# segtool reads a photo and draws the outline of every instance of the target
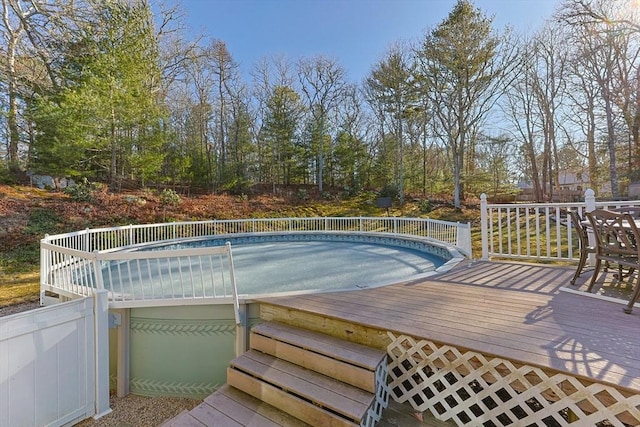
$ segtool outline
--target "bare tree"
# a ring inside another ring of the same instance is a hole
[[[522,142],[520,150],[525,164],[524,168],[527,172],[527,178],[532,182],[534,198],[538,203],[544,200],[544,191],[541,185],[540,174],[538,166],[538,155],[542,151],[539,142],[542,125],[537,114],[538,109],[536,103],[535,85],[534,81],[535,69],[534,55],[532,53],[532,43],[524,41],[522,51],[522,65],[521,70],[517,77],[511,84],[503,105],[507,119],[511,122],[514,139]]]
[[[40,4],[34,1],[24,2],[17,0],[2,0],[2,35],[6,45],[6,50],[3,55],[5,59],[3,66],[7,81],[8,110],[7,119],[8,132],[7,151],[7,159],[10,170],[19,170],[19,159],[20,131],[18,124],[19,109],[18,105],[20,97],[19,88],[19,82],[23,74],[18,68],[17,63],[19,52],[26,34],[26,22],[34,16],[40,13]]]
[[[633,39],[639,35],[640,29],[634,10],[629,1],[585,0],[567,0],[558,15],[562,21],[570,24],[574,30],[573,39],[577,48],[577,60],[581,62],[583,72],[597,84],[603,105],[606,128],[606,143],[609,156],[609,172],[612,196],[618,199],[620,194],[619,173],[619,166],[617,158],[617,148],[620,137],[617,127],[617,111],[621,111],[629,129],[634,148],[632,156],[635,160],[629,167],[640,166],[640,95],[640,70],[638,60],[638,47],[629,48],[633,45],[637,46],[637,40]]]
[[[560,29],[550,26],[546,26],[538,33],[533,42],[533,57],[536,65],[531,68],[536,100],[542,125],[542,131],[544,142],[542,176],[545,190],[552,199],[554,190],[560,190],[558,159],[558,131],[559,111],[562,104],[566,86],[566,72],[568,60],[568,51],[564,48],[566,36]]]
[[[207,49],[207,57],[211,61],[213,74],[216,80],[217,104],[216,142],[217,148],[219,180],[222,182],[226,179],[227,169],[227,159],[229,152],[227,129],[230,121],[227,116],[228,112],[228,105],[233,97],[239,81],[239,66],[234,60],[227,48],[226,43],[220,40],[214,40]]]
[[[334,110],[341,101],[347,83],[345,70],[336,60],[321,56],[309,58],[303,58],[298,62],[297,69],[302,91],[307,102],[307,106],[317,130],[316,134],[318,138],[317,145],[317,182],[319,191],[323,192],[323,182],[325,157],[324,136],[327,129],[330,112]]]

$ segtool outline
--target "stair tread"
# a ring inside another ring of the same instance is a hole
[[[231,362],[231,368],[239,370],[301,397],[312,402],[317,405],[341,414],[351,419],[361,420],[367,412],[375,398],[374,394],[326,376],[291,363],[251,349],[246,353],[238,357]]]
[[[362,423],[354,418],[345,417],[313,403],[267,382],[260,381],[246,372],[229,367],[227,373],[227,380],[229,384],[275,407],[280,409],[305,422],[313,426],[334,427],[355,427]]]
[[[279,409],[235,388],[226,384],[221,387],[213,394],[207,397],[204,402],[222,411],[234,420],[247,427],[277,427],[281,426],[296,427],[308,427],[309,425]]]
[[[237,427],[244,427],[241,423],[237,422],[224,413],[204,402],[203,402],[190,411],[190,415],[206,426],[214,426]]]
[[[292,327],[282,323],[274,322],[265,322],[257,325],[252,328],[252,333],[263,335],[307,349],[311,351],[325,355],[374,371],[380,363],[386,356],[386,352],[383,350],[376,349],[359,344],[347,341],[317,332]]]
[[[185,410],[173,418],[163,423],[160,427],[207,427],[191,415],[189,411]]]
[[[251,333],[251,348],[298,365],[360,388],[370,392],[376,392],[376,376],[377,372],[372,370],[343,361],[324,354],[317,353],[287,342],[278,340],[264,335],[256,334]]]

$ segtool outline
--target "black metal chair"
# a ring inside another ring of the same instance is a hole
[[[602,261],[618,264],[621,267],[627,267],[631,272],[640,268],[640,232],[632,215],[628,213],[621,213],[600,209],[585,213],[594,231],[596,239],[595,265],[594,272],[588,287],[587,291],[591,292],[598,276]],[[630,314],[634,304],[640,296],[640,273],[633,288],[632,295],[628,304],[624,309],[625,313]]]
[[[577,268],[570,282],[574,286],[577,279],[586,265],[586,262],[589,254],[595,254],[596,250],[596,247],[589,244],[587,232],[586,228],[583,223],[583,219],[579,215],[577,211],[569,210],[568,213],[573,226],[579,241],[579,246],[580,256]]]

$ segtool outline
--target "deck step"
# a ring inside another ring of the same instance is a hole
[[[376,399],[374,394],[297,365],[254,350],[251,350],[232,361],[227,373],[227,383],[270,404],[280,408],[302,420],[314,425],[358,425]],[[344,420],[344,424],[338,423],[338,419]]]
[[[254,327],[251,332],[250,342],[251,348],[293,363],[328,376],[372,393],[376,392],[377,383],[375,374],[386,361],[386,352],[335,338],[327,335],[274,322],[265,322]]]
[[[311,331],[297,328],[274,322],[266,322],[253,327],[250,337],[250,350],[231,361],[227,371],[227,384],[208,397],[199,405],[187,413],[182,413],[162,427],[242,426],[293,427],[309,426],[334,427],[373,427],[380,418],[389,401],[389,391],[387,385],[387,364],[385,352]]]
[[[210,427],[214,426],[227,427],[235,427],[239,426],[248,427],[309,427],[309,425],[282,411],[228,385],[223,385],[213,394],[208,397],[199,405],[190,412],[185,410],[177,416],[161,425],[160,427]]]

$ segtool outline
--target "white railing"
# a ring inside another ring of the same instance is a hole
[[[178,241],[182,239],[244,233],[324,231],[388,233],[421,237],[455,246],[465,255],[471,255],[471,233],[470,224],[454,223],[429,219],[377,217],[324,217],[311,218],[247,219],[136,225],[109,228],[91,229],[45,237],[41,242],[41,294],[50,291],[70,297],[91,295],[96,289],[106,289],[102,280],[108,280],[109,299],[113,308],[127,306],[133,301],[156,304],[161,300],[177,304],[186,301],[233,298],[238,306],[230,245],[218,247],[147,251],[133,251],[134,248],[152,243]]]
[[[100,251],[89,252],[66,248],[42,241],[41,246],[41,292],[50,291],[69,297],[91,295],[97,290],[106,289],[102,280],[108,280],[109,300],[112,307],[120,306],[132,301],[149,301],[170,300],[175,304],[181,300],[237,298],[230,243],[217,247],[154,251]]]
[[[594,191],[589,189],[585,193],[585,201],[574,203],[535,203],[493,204],[487,203],[486,195],[481,195],[481,221],[482,259],[498,258],[549,261],[573,261],[579,258],[579,243],[571,219],[567,214],[567,210],[576,210],[584,219],[584,213],[599,208],[615,208],[625,206],[639,206],[640,201],[596,201]]]
[[[311,218],[277,218],[222,220],[135,225],[108,228],[90,229],[47,237],[43,240],[54,245],[85,252],[106,251],[153,242],[227,234],[277,232],[316,231],[342,231],[381,232],[430,238],[456,247],[469,256],[471,252],[470,224],[418,218],[373,217],[315,217]]]

